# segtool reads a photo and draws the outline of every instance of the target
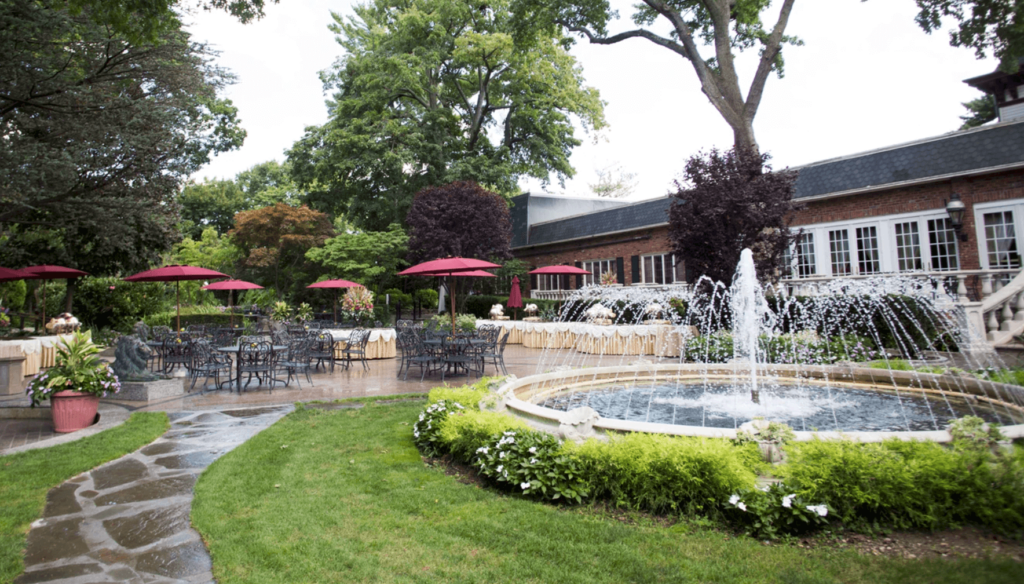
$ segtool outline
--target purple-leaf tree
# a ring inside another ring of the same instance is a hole
[[[409,230],[409,260],[413,263],[445,257],[461,257],[491,260],[510,258],[511,226],[508,204],[500,195],[490,192],[471,181],[456,181],[443,186],[426,188],[416,194],[406,219]]]
[[[697,277],[704,275],[727,284],[731,281],[743,248],[753,250],[759,278],[774,281],[780,275],[785,251],[798,235],[790,233],[789,224],[792,214],[797,208],[793,196],[797,173],[789,170],[773,172],[768,164],[769,155],[733,149],[723,152],[714,149],[709,152],[696,154],[686,163],[683,182],[676,181],[677,192],[669,213],[670,233],[677,261],[684,261],[688,272]]]

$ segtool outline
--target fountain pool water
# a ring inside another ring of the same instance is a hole
[[[789,297],[783,289],[758,283],[752,252],[744,250],[731,287],[702,278],[694,287],[585,287],[572,295],[547,341],[536,374],[507,384],[510,410],[543,423],[557,424],[567,410],[590,407],[600,416],[594,425],[607,431],[652,431],[685,434],[729,436],[742,424],[756,418],[785,422],[806,438],[815,433],[841,432],[869,440],[892,435],[945,440],[949,421],[970,414],[1004,426],[1024,424],[1024,389],[967,374],[1001,368],[1001,361],[968,328],[962,310],[945,291],[942,282],[890,277],[825,284],[811,297]],[[892,368],[894,358],[945,363],[947,371],[903,371]],[[616,315],[611,329],[586,320],[597,313]]]

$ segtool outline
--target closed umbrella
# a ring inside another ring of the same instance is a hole
[[[38,265],[28,267],[23,269],[24,272],[32,274],[32,278],[45,280],[56,279],[71,279],[85,276],[89,273],[79,270],[60,266],[50,265]],[[42,325],[45,331],[46,323],[45,314],[46,304],[46,288],[44,284],[42,291]]]
[[[130,282],[167,282],[174,281],[176,285],[176,330],[181,330],[180,323],[180,281],[187,280],[200,280],[228,278],[228,275],[212,270],[198,267],[183,265],[171,265],[138,273],[123,279]]]
[[[228,290],[228,309],[230,316],[230,325],[233,329],[232,291],[237,290],[264,289],[263,287],[250,282],[233,279],[207,284],[201,288],[205,290]]]
[[[331,280],[326,280],[309,285],[307,288],[324,288],[335,289],[333,310],[335,323],[338,323],[337,314],[337,289],[342,288],[365,287],[361,284],[342,279],[335,279]]]
[[[514,276],[513,278],[507,306],[514,309],[514,319],[517,319],[517,309],[523,306],[519,281],[518,276]]]

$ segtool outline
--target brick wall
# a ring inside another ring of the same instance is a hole
[[[669,239],[667,226],[654,228],[564,243],[559,243],[531,248],[513,250],[513,254],[518,258],[528,263],[531,269],[544,266],[561,264],[574,265],[578,262],[605,259],[623,258],[624,283],[628,285],[632,284],[632,274],[631,257],[650,254],[672,252],[672,245]],[[523,288],[524,297],[529,294],[530,281],[525,281]],[[575,288],[575,277],[569,277],[570,287]]]
[[[806,225],[921,211],[943,209],[952,192],[958,193],[967,207],[964,219],[963,232],[968,234],[969,241],[960,243],[960,256],[963,269],[979,269],[980,264],[973,209],[973,204],[1011,199],[1024,198],[1024,171],[1016,170],[975,177],[960,178],[919,186],[812,202],[794,216],[793,223],[795,227]]]

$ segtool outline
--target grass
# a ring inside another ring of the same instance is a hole
[[[116,459],[153,441],[167,430],[169,423],[165,413],[134,413],[124,424],[70,443],[0,457],[0,582],[9,582],[23,571],[23,553],[26,535],[32,522],[41,516],[49,490],[65,481],[104,463]]]
[[[770,546],[685,522],[669,527],[651,524],[629,525],[585,508],[558,508],[462,483],[438,469],[425,466],[412,443],[411,428],[422,406],[416,404],[368,405],[362,409],[331,411],[300,409],[215,462],[198,481],[191,519],[209,546],[218,583],[354,582],[397,583],[429,582],[508,583],[767,582],[807,583],[828,582],[1020,582],[1020,565],[1008,561],[912,561],[861,555],[848,550],[823,549],[807,550],[791,546]]]

